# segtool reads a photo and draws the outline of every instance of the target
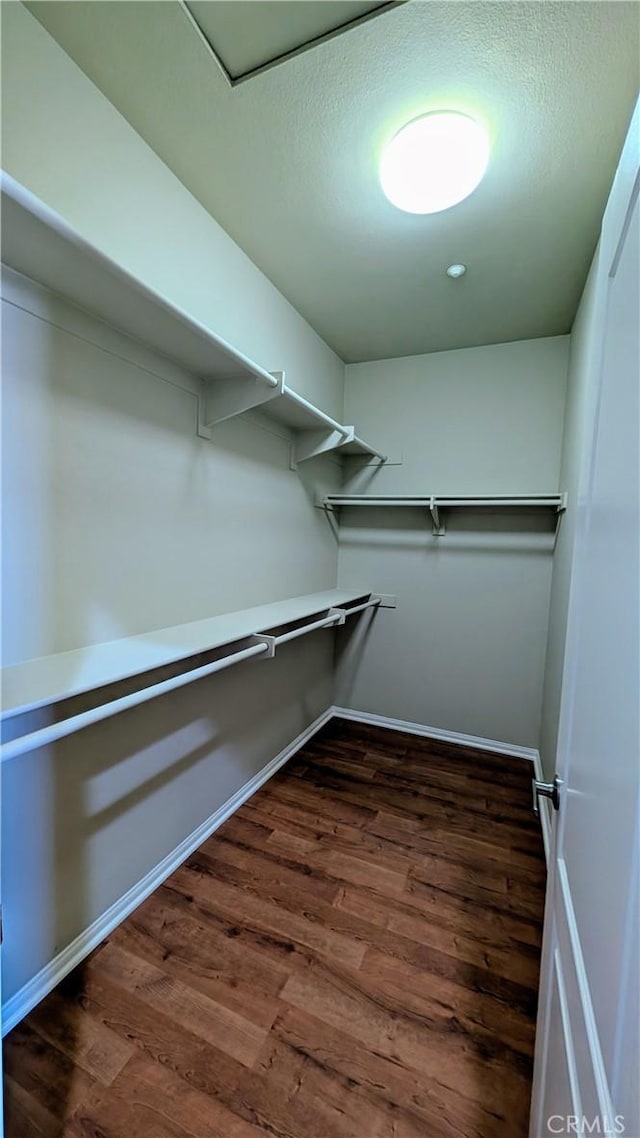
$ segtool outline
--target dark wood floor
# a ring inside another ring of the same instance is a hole
[[[206,843],[9,1036],[5,1046],[7,1138],[258,1138],[526,1138],[529,1105],[545,873],[539,828],[530,810],[530,768],[525,762],[335,720]]]

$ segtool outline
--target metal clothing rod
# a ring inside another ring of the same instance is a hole
[[[419,504],[430,501],[430,496],[426,495],[406,495],[396,494],[386,495],[382,494],[378,495],[372,494],[368,495],[348,494],[328,494],[324,500],[330,502],[336,502],[339,504],[346,504],[352,502],[393,502],[397,501],[408,502],[413,502]]]
[[[349,435],[349,429],[332,418],[324,412],[320,410],[303,397],[285,385],[282,393],[290,400],[300,407],[313,415],[315,419],[319,420],[329,428],[338,432],[344,437]]]
[[[256,642],[264,645],[268,650],[268,657],[274,657],[276,648],[283,644],[305,635],[310,632],[321,629],[344,624],[347,616],[360,612],[369,607],[376,607],[381,604],[381,597],[371,597],[368,601],[350,609],[339,607],[332,608],[327,616],[304,626],[278,636],[262,633],[256,634],[254,638]]]
[[[371,457],[378,458],[382,464],[388,462],[388,456],[364,443],[357,435],[354,436],[353,442],[364,447]]]
[[[376,506],[391,505],[420,506],[423,510],[429,503],[429,498],[403,498],[399,497],[389,498],[339,498],[329,497],[325,499],[325,505],[353,505],[359,508],[363,505],[372,505]]]
[[[561,505],[561,495],[550,495],[535,497],[516,496],[473,498],[452,498],[441,496],[434,496],[435,502],[442,506],[490,506],[494,505],[505,506],[528,506]]]
[[[322,619],[274,638],[275,644],[277,646],[297,638],[309,632],[336,624],[340,619],[340,615],[332,614]]]
[[[381,599],[379,596],[375,596],[369,601],[364,601],[364,604],[356,604],[353,609],[343,609],[345,617],[352,617],[354,612],[362,612],[366,609],[377,609]]]
[[[268,645],[260,642],[214,662],[181,674],[79,714],[30,733],[5,744],[0,749],[0,761],[7,761],[22,754],[46,745],[130,708],[184,686],[199,679],[223,670],[246,659],[267,653]]]

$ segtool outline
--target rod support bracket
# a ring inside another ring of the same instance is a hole
[[[329,609],[328,616],[334,616],[337,618],[334,624],[329,627],[335,627],[340,626],[345,624],[346,618],[346,613],[344,609],[333,607]]]
[[[265,659],[274,658],[276,653],[276,637],[268,634],[256,634],[250,637],[250,644],[264,644],[268,647],[262,658]]]
[[[440,518],[438,506],[435,498],[432,494],[429,501],[429,509],[433,524],[433,536],[444,536],[446,532],[445,527]]]

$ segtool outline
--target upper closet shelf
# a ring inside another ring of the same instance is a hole
[[[249,380],[239,382],[213,381],[208,383],[205,425],[210,428],[219,422],[250,409],[254,409],[283,424],[294,433],[292,456],[294,464],[330,451],[335,451],[345,455],[358,455],[374,458],[383,464],[388,458],[356,435],[354,426],[343,425],[320,410],[285,384],[284,373],[273,373],[278,385],[268,391]]]
[[[198,433],[209,438],[214,424],[254,408],[289,426],[294,431],[293,458],[297,462],[331,450],[361,454],[385,461],[385,456],[355,436],[355,428],[341,425],[286,386],[283,373],[268,373],[179,307],[132,275],[85,239],[59,215],[10,176],[2,172],[2,261],[14,270],[34,280],[112,326],[172,360],[203,381],[203,397],[199,399]]]
[[[132,275],[88,242],[59,215],[11,177],[2,173],[2,261],[123,332],[136,338],[202,378],[250,376],[268,388],[277,386],[277,379],[249,360],[202,324]]]
[[[428,510],[432,518],[434,535],[441,536],[446,532],[439,513],[440,509],[484,507],[493,509],[505,507],[518,508],[537,508],[552,509],[558,514],[566,509],[567,496],[565,491],[549,494],[511,495],[442,495],[438,494],[414,495],[330,494],[323,497],[318,501],[318,505],[327,510],[334,510],[345,507],[416,507]]]

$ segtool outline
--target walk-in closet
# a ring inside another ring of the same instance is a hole
[[[524,1138],[593,1133],[640,1138],[638,1089],[639,957],[639,369],[640,4],[410,0],[401,3],[217,0],[2,0],[2,617],[1,868],[4,1131],[6,1138]]]

